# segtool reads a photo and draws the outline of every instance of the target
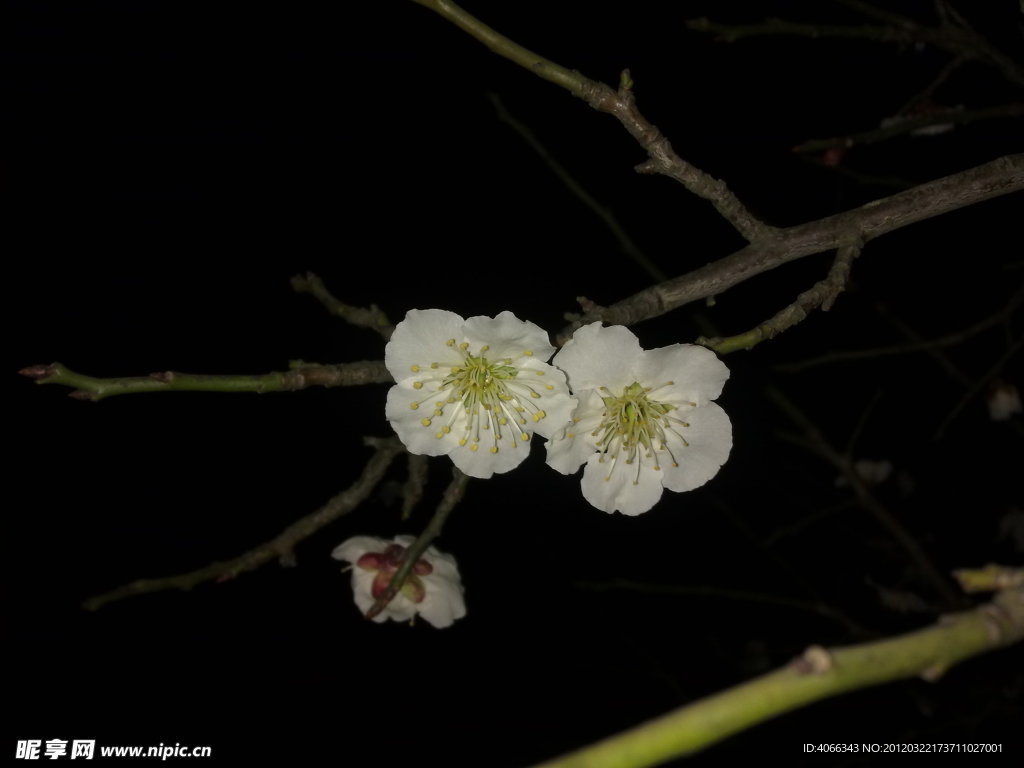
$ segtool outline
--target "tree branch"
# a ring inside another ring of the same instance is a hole
[[[639,172],[665,175],[681,183],[692,193],[706,200],[749,242],[766,237],[773,229],[757,220],[721,181],[707,174],[676,155],[666,137],[637,110],[632,90],[633,83],[627,71],[623,72],[618,90],[560,66],[512,41],[478,20],[449,0],[414,0],[455,24],[499,55],[529,70],[539,77],[560,86],[586,101],[592,108],[615,116],[648,154],[650,159],[636,168]]]
[[[259,567],[275,559],[287,562],[292,561],[295,546],[330,523],[354,510],[366,499],[383,477],[394,458],[404,451],[404,445],[396,438],[364,438],[364,443],[375,450],[357,481],[329,500],[323,507],[290,525],[278,536],[245,553],[225,562],[215,562],[202,568],[172,576],[136,580],[108,592],[91,597],[83,602],[84,609],[94,611],[107,604],[138,595],[173,589],[187,591],[200,584],[211,581],[222,582]]]
[[[1024,189],[1024,153],[1002,157],[979,166],[929,182],[849,211],[776,231],[771,237],[755,242],[732,254],[686,274],[648,288],[607,307],[594,309],[573,322],[559,334],[557,344],[563,344],[578,327],[598,319],[610,324],[631,325],[666,313],[690,302],[717,295],[746,280],[794,260],[833,249],[858,239],[864,243],[900,228],[968,206]]]
[[[463,497],[469,478],[458,469],[453,467],[453,478],[446,489],[440,502],[428,526],[406,550],[399,566],[388,585],[365,614],[366,618],[371,619],[382,611],[395,597],[405,582],[411,570],[432,542],[440,533],[445,521],[450,513]]]
[[[852,460],[835,449],[809,417],[777,389],[769,388],[768,395],[804,432],[809,447],[829,463],[842,475],[864,509],[870,513],[903,549],[918,574],[929,583],[948,609],[960,608],[963,604],[963,598],[953,588],[915,538],[899,521],[872,493],[856,469]]]
[[[712,349],[719,354],[725,354],[742,349],[749,350],[762,341],[773,338],[797,324],[807,317],[808,313],[819,307],[824,311],[829,311],[836,298],[845,288],[853,260],[859,255],[862,247],[861,242],[840,247],[827,276],[809,289],[799,295],[797,301],[777,313],[773,317],[749,331],[735,336],[722,338],[699,337],[695,342]]]
[[[696,752],[765,720],[832,696],[913,676],[935,681],[948,669],[968,658],[1024,641],[1024,587],[1019,586],[998,592],[993,601],[974,610],[946,617],[935,626],[881,641],[833,649],[813,645],[786,667],[683,707],[637,727],[557,759],[545,762],[534,768],[643,768]]]
[[[320,277],[311,272],[291,277],[291,286],[296,293],[308,293],[318,300],[330,313],[345,320],[354,326],[368,328],[378,332],[385,340],[389,340],[394,328],[384,312],[374,304],[367,308],[356,307],[343,303],[331,294]]]
[[[391,383],[393,379],[382,361],[362,361],[329,365],[298,363],[288,371],[254,375],[219,375],[189,374],[170,371],[156,372],[147,376],[129,377],[97,378],[77,373],[58,363],[29,366],[19,371],[22,375],[35,380],[37,384],[58,384],[74,388],[70,396],[81,400],[97,401],[116,395],[171,391],[246,392],[264,393],[282,391],[295,391],[317,386],[324,387],[352,386],[379,383]]]
[[[963,19],[952,13],[946,13],[937,26],[927,26],[907,17],[886,11],[857,0],[842,0],[843,4],[869,17],[883,22],[883,26],[857,25],[828,25],[791,22],[773,18],[757,24],[731,25],[714,22],[704,17],[687,20],[688,29],[715,34],[717,40],[732,42],[749,37],[770,36],[796,36],[816,38],[837,38],[858,39],[901,44],[926,43],[957,57],[981,61],[999,70],[1006,79],[1018,86],[1024,86],[1024,67],[993,46],[987,39],[970,28]]]

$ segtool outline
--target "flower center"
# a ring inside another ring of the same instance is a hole
[[[600,388],[605,409],[602,414],[602,421],[592,435],[597,438],[597,446],[601,454],[599,461],[604,463],[610,456],[611,466],[605,479],[609,480],[620,458],[628,465],[637,464],[633,483],[638,485],[640,468],[648,460],[652,460],[654,471],[660,471],[662,455],[667,455],[672,467],[679,467],[678,460],[668,444],[672,437],[678,438],[684,447],[689,445],[676,428],[690,426],[684,421],[670,414],[679,407],[648,397],[651,393],[674,382],[647,389],[635,381],[623,390],[622,394],[617,396],[604,386]],[[638,455],[642,460],[637,462]]]
[[[400,565],[406,548],[397,544],[391,544],[382,553],[367,552],[356,561],[356,566],[367,571],[377,571],[372,585],[371,593],[374,598],[379,598],[387,588]],[[426,589],[420,576],[427,575],[433,572],[433,566],[426,560],[418,559],[401,587],[401,594],[414,603],[421,603],[426,598]]]
[[[455,430],[460,446],[469,444],[470,451],[479,451],[481,441],[490,443],[489,452],[498,453],[499,443],[507,437],[514,449],[518,441],[527,442],[531,436],[525,428],[529,421],[537,422],[546,417],[547,413],[531,401],[542,398],[539,389],[554,390],[552,383],[537,387],[520,377],[523,370],[515,365],[512,357],[492,359],[487,357],[488,346],[481,347],[477,355],[471,354],[467,341],[457,345],[454,339],[449,339],[446,345],[459,353],[461,361],[455,364],[431,363],[427,366],[412,365],[413,373],[424,372],[424,376],[413,383],[414,389],[421,389],[430,384],[435,384],[430,397],[411,403],[413,411],[431,401],[434,414],[421,420],[422,427],[433,427],[438,418],[444,419],[434,437],[441,439]],[[520,357],[531,357],[533,352],[526,350]],[[534,370],[535,375],[542,378],[544,371]]]

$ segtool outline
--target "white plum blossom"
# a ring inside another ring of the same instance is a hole
[[[465,319],[447,310],[410,310],[396,328],[385,350],[385,364],[396,381],[387,396],[386,416],[411,454],[449,455],[457,467],[470,477],[485,478],[514,469],[528,456],[532,432],[549,438],[568,422],[577,401],[570,395],[564,373],[545,362],[555,351],[543,329],[506,311],[493,318],[478,316]]]
[[[680,344],[644,351],[635,335],[623,326],[604,327],[598,322],[579,328],[552,361],[566,372],[571,389],[579,400],[571,425],[547,443],[547,463],[563,474],[572,474],[585,462],[581,491],[589,503],[604,511],[636,516],[656,505],[665,488],[678,492],[696,489],[712,478],[727,459],[732,445],[731,423],[725,412],[715,403],[730,372],[711,350],[696,345]]]
[[[400,622],[411,621],[417,614],[434,626],[440,628],[451,626],[455,620],[466,615],[461,580],[455,559],[431,546],[415,564],[399,592],[373,620],[380,623],[390,618]],[[352,585],[356,606],[365,614],[386,589],[399,566],[406,549],[415,539],[411,536],[401,535],[392,540],[366,536],[358,536],[348,539],[333,550],[331,557],[351,563]]]

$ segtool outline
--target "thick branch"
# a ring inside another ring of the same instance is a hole
[[[26,367],[18,372],[42,384],[59,384],[74,388],[70,395],[78,399],[97,401],[116,395],[172,391],[247,392],[262,393],[284,391],[295,391],[312,387],[334,387],[393,382],[382,361],[361,361],[329,365],[321,365],[300,363],[288,371],[254,375],[205,375],[165,371],[139,377],[97,378],[77,373],[58,363]]]
[[[936,626],[877,642],[832,649],[812,645],[802,655],[783,668],[681,708],[635,728],[555,760],[548,761],[535,768],[643,768],[698,751],[765,720],[817,701],[847,692],[905,678],[922,677],[933,682],[945,671],[966,659],[1024,640],[1024,586],[1002,590],[991,603],[967,612],[944,618]]]
[[[91,597],[83,602],[83,607],[89,610],[96,610],[109,603],[138,595],[172,589],[187,590],[208,581],[224,581],[257,568],[275,559],[290,561],[296,545],[330,523],[354,510],[366,499],[383,477],[394,458],[405,449],[397,438],[366,438],[364,442],[375,449],[359,478],[352,485],[329,500],[323,507],[292,524],[273,539],[245,553],[225,562],[215,562],[202,568],[173,576],[137,580],[105,593]]]
[[[665,313],[691,302],[716,295],[746,280],[794,260],[837,248],[846,243],[859,240],[865,243],[894,230],[968,206],[1024,189],[1024,153],[1002,157],[977,167],[941,178],[845,212],[777,231],[771,236],[691,272],[646,289],[612,305],[589,312],[561,332],[557,343],[564,343],[577,327],[597,320],[612,324],[630,325]]]

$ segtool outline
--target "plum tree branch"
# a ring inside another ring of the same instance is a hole
[[[637,167],[638,172],[663,174],[676,180],[692,193],[706,200],[749,242],[766,237],[773,229],[755,218],[723,182],[700,170],[677,155],[666,137],[637,110],[632,89],[633,83],[627,71],[622,74],[618,90],[554,63],[504,36],[483,23],[449,0],[413,0],[451,22],[485,45],[495,53],[529,70],[539,77],[560,86],[584,100],[594,109],[614,116],[649,155],[649,159]]]
[[[84,609],[94,611],[107,604],[138,595],[173,589],[187,591],[200,584],[211,581],[222,582],[259,567],[275,559],[284,562],[293,562],[295,546],[333,521],[353,511],[365,500],[381,480],[393,460],[404,451],[404,445],[396,438],[367,438],[363,442],[375,450],[359,478],[350,486],[333,497],[321,508],[290,525],[276,537],[230,560],[212,563],[204,567],[177,575],[139,579],[83,601]]]
[[[439,536],[447,517],[464,496],[469,477],[453,466],[453,478],[447,487],[428,525],[412,544],[406,549],[401,562],[384,591],[377,597],[365,616],[370,619],[379,614],[396,596],[408,577],[413,567],[429,546],[433,540]]]
[[[18,372],[40,384],[59,384],[73,388],[71,396],[81,400],[97,401],[116,395],[174,391],[200,391],[230,393],[243,392],[261,393],[302,390],[311,387],[331,387],[386,383],[393,381],[382,361],[361,361],[328,365],[297,363],[288,371],[254,375],[222,375],[190,374],[171,371],[155,372],[147,376],[98,378],[78,373],[57,362],[47,365],[34,365],[25,368]]]
[[[891,196],[873,201],[854,209],[776,231],[769,237],[752,243],[732,254],[685,274],[648,288],[606,307],[596,307],[575,320],[558,335],[558,343],[564,343],[579,326],[598,320],[611,324],[631,325],[666,313],[688,303],[717,295],[736,285],[788,262],[860,241],[864,243],[900,228],[968,206],[1024,189],[1024,153],[1001,157],[976,167],[934,180]]]
[[[677,757],[692,754],[763,721],[826,698],[896,680],[915,677],[935,681],[950,668],[968,658],[1024,641],[1024,586],[1014,586],[997,593],[992,601],[975,609],[944,617],[934,626],[876,642],[830,649],[814,645],[786,666],[768,674],[700,700],[624,732],[564,756],[542,763],[534,768],[639,768],[656,765]]]

